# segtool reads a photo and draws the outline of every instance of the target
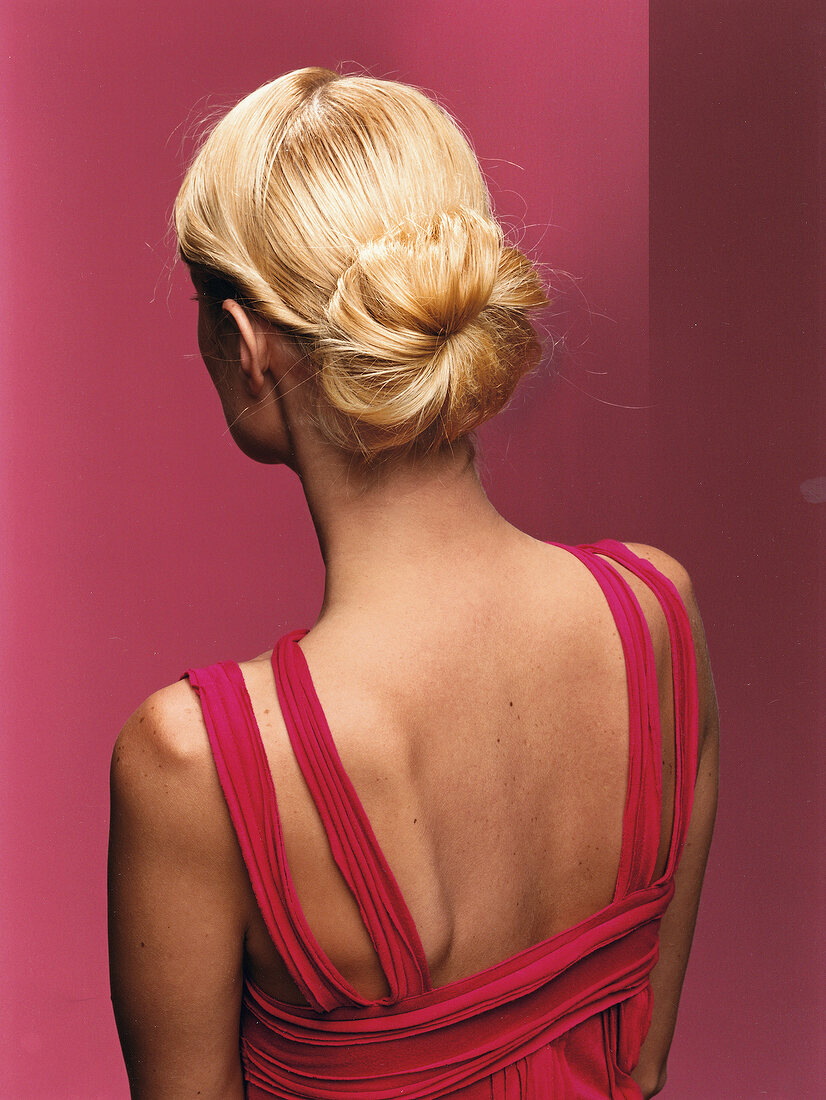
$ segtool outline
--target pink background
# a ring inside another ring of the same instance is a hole
[[[234,450],[195,349],[195,310],[168,231],[171,205],[196,122],[276,74],[306,64],[353,65],[432,89],[472,134],[501,214],[543,262],[579,277],[551,331],[568,333],[568,349],[526,385],[511,409],[483,434],[486,479],[493,499],[508,518],[541,537],[578,542],[606,535],[657,543],[687,563],[704,609],[724,724],[722,798],[718,829],[665,1095],[672,1098],[815,1098],[824,1075],[822,978],[815,948],[822,932],[824,807],[822,773],[824,690],[816,627],[824,622],[824,505],[806,501],[800,483],[826,474],[818,354],[822,355],[822,224],[817,221],[824,103],[817,94],[823,28],[813,4],[659,3],[651,24],[651,294],[649,310],[649,93],[647,4],[589,0],[512,4],[425,1],[414,7],[326,0],[310,10],[253,0],[234,10],[223,4],[5,0],[2,36],[2,111],[11,151],[2,179],[3,268],[2,497],[3,730],[0,770],[3,1013],[0,1095],[18,1100],[116,1100],[128,1096],[109,1001],[104,930],[108,758],[117,729],[142,698],[192,665],[253,656],[288,628],[311,623],[321,601],[321,562],[297,482],[288,471],[255,467]]]

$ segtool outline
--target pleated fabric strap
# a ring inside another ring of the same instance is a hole
[[[691,626],[685,605],[672,581],[647,560],[638,556],[622,543],[615,540],[603,540],[584,548],[596,554],[609,557],[634,573],[654,592],[660,602],[668,628],[671,647],[675,729],[675,801],[671,843],[665,875],[673,874],[684,845],[692,808],[698,760],[699,734],[699,703],[695,649]]]
[[[203,668],[189,670],[184,674],[198,693],[218,775],[254,893],[268,931],[291,976],[311,1006],[324,1012],[351,1000],[353,993],[320,949],[302,913],[289,872],[272,775],[243,678],[236,663],[224,662]]]
[[[427,962],[415,924],[373,831],[365,811],[341,761],[311,679],[304,655],[297,642],[307,631],[295,631],[282,637],[273,649],[272,662],[279,701],[294,753],[325,829],[333,856],[355,899],[389,985],[389,994],[378,1003],[394,1003],[408,996],[419,994],[430,987]],[[353,992],[351,1001],[363,1004],[371,1003]]]
[[[364,1005],[376,1003],[358,992],[337,970],[315,938],[301,908],[288,865],[272,774],[241,670],[233,662],[224,662],[186,673],[199,696],[218,774],[258,904],[270,935],[300,991],[314,1008],[327,1011],[344,1004]],[[273,652],[273,666],[279,700],[293,750],[328,837],[332,855],[355,898],[388,983],[388,995],[378,1003],[391,1003],[429,988],[428,966],[417,930],[356,793],[341,764],[297,642],[305,631],[295,631],[279,640]]]
[[[660,840],[662,804],[662,769],[659,700],[656,664],[648,625],[637,598],[628,584],[611,565],[585,547],[572,547],[553,544],[572,553],[588,568],[600,585],[616,624],[623,650],[628,698],[628,783],[623,818],[621,851],[614,897],[620,898],[630,891],[649,885],[654,876]]]

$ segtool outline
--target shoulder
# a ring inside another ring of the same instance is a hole
[[[675,558],[660,549],[644,544],[624,543],[637,557],[646,560],[672,583],[685,608],[697,654],[698,661],[708,661],[704,628],[691,577],[685,566]]]
[[[708,740],[715,740],[718,734],[719,720],[716,696],[704,626],[690,575],[684,565],[662,550],[644,544],[624,543],[634,554],[650,562],[655,568],[672,582],[685,607],[694,644],[700,714],[700,735],[701,747]]]
[[[118,735],[112,761],[124,764],[140,761],[170,768],[195,769],[211,756],[205,725],[198,698],[188,681],[182,680],[156,691],[144,700],[127,720]]]
[[[591,549],[598,554],[611,555],[613,564],[621,573],[641,604],[655,643],[661,648],[667,643],[668,631],[660,599],[644,575],[637,575],[625,554],[619,552],[613,557],[614,552],[624,550],[649,565],[672,585],[687,613],[693,634],[699,617],[691,578],[685,566],[675,558],[661,549],[645,544],[608,539],[603,539],[600,543],[592,544]]]
[[[702,622],[691,577],[685,565],[666,552],[651,545],[628,542],[621,543],[637,557],[649,563],[673,585],[686,611],[694,640],[695,645],[705,647],[705,641]]]
[[[215,815],[215,807],[223,801],[206,729],[198,698],[188,681],[179,681],[157,691],[144,700],[127,720],[118,735],[113,749],[111,767],[112,816],[126,816],[154,833],[159,830],[176,834],[183,845],[188,838],[197,843]]]
[[[692,581],[687,569],[681,562],[661,549],[645,544],[626,542],[622,544],[634,554],[650,563],[672,583],[687,606],[689,601],[694,602],[694,595]]]

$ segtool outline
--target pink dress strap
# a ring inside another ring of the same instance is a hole
[[[318,944],[303,913],[289,869],[272,774],[243,677],[237,663],[227,662],[186,672],[199,696],[218,774],[257,901],[271,937],[296,984],[311,1005],[325,1012],[344,1005],[390,1004],[430,988],[427,962],[415,925],[355,791],[341,763],[297,641],[307,631],[295,631],[279,639],[273,651],[272,663],[279,700],[293,750],[326,832],[333,857],[354,896],[388,983],[388,995],[379,999],[365,998],[341,975]]]
[[[321,951],[303,915],[289,871],[272,776],[244,680],[237,663],[223,662],[206,667],[190,669],[184,674],[198,694],[218,775],[256,899],[269,933],[290,974],[309,1004],[319,1011],[327,1011],[349,1001],[349,989]]]
[[[589,547],[576,547],[553,544],[572,553],[589,569],[599,584],[610,608],[619,634],[623,650],[628,698],[628,777],[622,827],[622,841],[614,901],[653,882],[660,841],[662,805],[662,770],[659,698],[656,664],[648,625],[637,598],[625,579],[612,566]]]
[[[343,766],[311,678],[304,654],[297,641],[308,632],[300,629],[283,636],[273,648],[272,662],[279,703],[295,755],[322,822],[335,860],[356,901],[388,983],[389,995],[377,1001],[368,1001],[354,992],[350,999],[357,1004],[390,1004],[430,988],[428,965],[415,923],[372,829],[365,810]]]
[[[596,554],[613,559],[639,577],[657,595],[667,623],[670,641],[675,715],[675,795],[674,818],[669,854],[663,878],[672,877],[684,845],[692,808],[698,761],[699,733],[699,701],[695,650],[692,630],[686,607],[673,582],[646,559],[638,556],[621,542],[605,539],[586,548]]]

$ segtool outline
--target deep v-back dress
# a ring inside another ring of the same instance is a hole
[[[674,874],[686,836],[696,775],[698,704],[693,640],[685,608],[671,581],[619,542],[608,540],[588,546],[564,547],[592,571],[610,607],[621,639],[626,666],[629,709],[629,765],[619,868],[612,902],[589,918],[477,974],[434,989],[416,926],[337,752],[298,641],[307,631],[288,632],[274,647],[272,662],[279,701],[293,750],[327,834],[333,856],[355,898],[387,981],[389,994],[375,1001],[360,995],[337,970],[319,946],[301,910],[286,859],[273,779],[239,665],[227,661],[185,673],[199,696],[217,770],[257,902],[272,940],[308,1005],[278,1002],[246,978],[240,1029],[241,1052],[248,1097],[382,1100],[450,1096],[471,1100],[600,1100],[642,1096],[631,1076],[651,1018],[650,973],[658,957],[659,923],[674,892]],[[620,563],[652,588],[664,611],[671,641],[675,730],[675,798],[672,831],[664,872],[656,876],[662,810],[662,766],[657,673],[648,625],[631,587],[607,558]]]

